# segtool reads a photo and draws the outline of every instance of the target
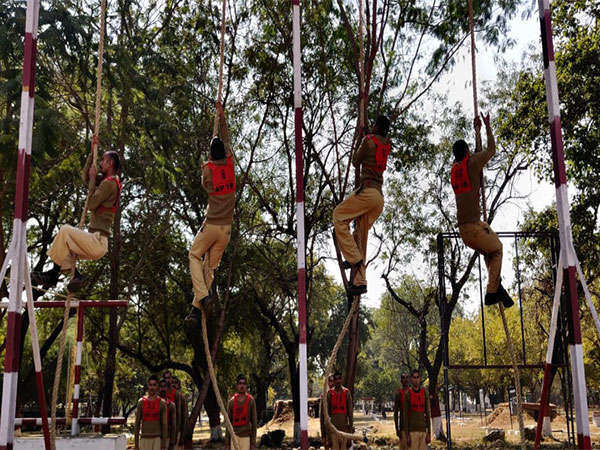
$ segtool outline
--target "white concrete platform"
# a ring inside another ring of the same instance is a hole
[[[126,438],[125,434],[117,435],[106,434],[108,435],[68,437],[61,437],[56,439],[56,449],[59,450],[126,450]],[[15,437],[14,442],[14,450],[44,450],[44,440],[40,435],[35,437]]]

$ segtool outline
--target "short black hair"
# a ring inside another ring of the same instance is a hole
[[[389,131],[390,125],[390,121],[388,117],[384,115],[381,115],[376,118],[375,124],[377,128],[378,133],[383,137],[387,137]]]
[[[168,382],[165,378],[161,378],[159,382],[159,386],[162,383],[164,383],[168,385],[169,384]]]
[[[120,158],[119,154],[115,151],[110,150],[105,152],[106,156],[107,155],[112,159],[113,163],[113,167],[115,171],[115,173],[119,171],[120,167]]]
[[[337,376],[342,377],[342,373],[339,371],[335,371],[337,372],[334,372],[333,376],[334,378],[337,377]]]
[[[420,371],[417,369],[413,369],[411,372],[411,378],[416,372],[419,376],[420,375]]]
[[[468,151],[468,144],[463,140],[461,139],[456,141],[453,145],[453,152],[455,159],[457,162],[462,161],[465,157]]]
[[[223,142],[217,135],[211,140],[210,147],[210,152],[212,160],[220,160],[225,158],[225,147]]]
[[[147,381],[149,382],[152,381],[156,381],[158,384],[158,380],[159,381],[157,376],[155,375],[151,375],[148,379]]]
[[[245,381],[247,381],[247,379],[245,375],[243,374],[238,374],[236,378],[236,383],[240,383],[238,382],[243,379]]]

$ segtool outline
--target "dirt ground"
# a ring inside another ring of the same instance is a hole
[[[465,414],[461,416],[453,415],[451,419],[453,448],[470,449],[482,449],[486,448],[482,443],[482,439],[486,431],[485,419],[475,414]],[[386,420],[374,420],[372,416],[366,416],[360,412],[355,412],[355,427],[357,431],[367,430],[369,445],[361,448],[376,449],[397,449],[397,439],[394,432],[393,415],[388,413]],[[510,432],[519,428],[517,418],[512,416],[512,428],[509,413],[502,413],[488,427],[505,429],[507,442],[511,445],[502,448],[519,448],[519,436]],[[563,412],[560,411],[559,416],[551,423],[556,442],[543,442],[541,448],[563,449],[568,447],[566,443],[567,437],[567,424]],[[260,442],[260,437],[267,432],[282,428],[285,432],[285,438],[282,448],[292,449],[291,440],[293,433],[293,416],[286,416],[284,421],[273,421],[259,429],[257,435],[257,443]],[[221,445],[208,445],[209,433],[208,426],[204,424],[200,427],[197,427],[194,434],[194,442],[202,446],[196,448],[224,448]],[[318,440],[320,435],[320,424],[318,418],[309,418],[309,441]],[[592,440],[595,448],[600,448],[600,427],[594,427],[590,420],[590,424]],[[432,449],[446,449],[446,443],[438,441],[432,441]],[[536,426],[535,421],[526,415],[525,426]],[[487,448],[495,448],[491,446]]]

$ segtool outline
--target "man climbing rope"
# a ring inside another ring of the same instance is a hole
[[[321,441],[325,450],[331,449],[331,438],[330,434],[327,429],[324,418],[325,416],[323,412],[323,398],[326,392],[321,394],[319,406],[320,427],[321,435]],[[333,389],[335,385],[333,375],[329,375],[327,381],[329,390]]]
[[[91,214],[88,231],[68,225],[63,225],[60,229],[47,253],[54,263],[53,269],[43,272],[31,272],[32,285],[41,285],[45,288],[56,286],[61,272],[69,272],[75,264],[77,259],[94,260],[102,258],[108,250],[108,240],[114,216],[118,206],[121,192],[121,183],[117,175],[120,165],[120,159],[118,153],[111,151],[106,151],[100,162],[101,175],[97,174],[96,164],[92,164],[91,153],[83,170],[82,176],[84,183],[88,185],[88,176],[92,179],[96,179],[96,186],[88,202],[88,208]],[[74,276],[67,286],[68,292],[76,292],[87,284],[87,277],[76,269]]]
[[[218,118],[215,124],[214,136],[210,144],[210,157],[208,162],[203,165],[202,174],[202,184],[208,195],[208,206],[204,223],[195,238],[189,253],[189,261],[194,293],[193,308],[184,321],[191,327],[197,326],[201,319],[200,304],[206,306],[211,300],[209,292],[213,279],[214,271],[218,266],[224,251],[230,239],[235,199],[235,174],[233,154],[230,145],[229,135],[224,110],[221,104],[217,101],[217,110]]]
[[[488,270],[488,281],[485,299],[485,305],[492,305],[502,301],[504,307],[511,307],[514,303],[512,299],[501,284],[502,244],[498,237],[488,224],[481,220],[479,196],[480,186],[480,175],[485,165],[495,153],[496,149],[495,141],[490,124],[490,115],[481,115],[486,126],[487,140],[487,149],[470,153],[468,144],[463,140],[457,140],[452,147],[455,160],[452,166],[451,175],[451,183],[455,194],[457,209],[457,219],[460,235],[465,245],[483,254]],[[475,117],[474,122],[477,137],[476,148],[481,149],[480,137],[481,121],[480,117]]]
[[[383,210],[384,200],[382,188],[383,182],[383,177],[391,147],[387,136],[389,131],[390,123],[389,119],[383,115],[377,117],[372,133],[365,137],[353,157],[352,164],[356,167],[360,167],[360,186],[334,209],[333,218],[336,240],[345,259],[344,268],[353,270],[354,276],[348,287],[348,294],[353,295],[359,295],[367,292],[366,270],[364,259],[358,244],[358,226],[354,232],[354,238],[350,232],[350,222],[362,216],[366,217],[367,230],[362,230],[366,234]],[[366,242],[361,242],[360,246],[366,250]]]
[[[254,399],[247,391],[247,381],[245,375],[239,374],[236,378],[236,393],[229,400],[227,408],[228,415],[233,427],[234,432],[237,437],[238,444],[240,450],[256,450],[257,418],[256,404]],[[226,449],[230,450],[231,446],[229,431],[227,428],[226,439]]]
[[[342,386],[342,375],[338,370],[333,374],[334,380],[334,388],[328,391],[327,396],[328,412],[332,423],[337,430],[348,433],[352,433],[354,429],[353,424],[353,402],[350,390]],[[335,433],[331,433],[332,450],[346,450],[348,441]]]
[[[399,450],[407,450],[408,446],[406,440],[406,434],[403,429],[406,418],[404,415],[404,405],[405,393],[410,389],[409,384],[409,378],[407,373],[403,372],[401,375],[401,383],[402,385],[395,394],[394,401],[394,421],[396,434],[399,438]]]
[[[177,437],[177,425],[176,419],[177,417],[174,402],[168,399],[167,394],[169,388],[169,384],[165,378],[162,378],[159,383],[159,396],[165,401],[167,408],[167,413],[168,435],[169,439],[168,450],[172,450],[175,448]]]
[[[405,392],[404,401],[404,417],[406,418],[404,426],[408,448],[412,450],[426,450],[431,440],[431,422],[429,392],[420,385],[420,372],[416,369],[411,372],[411,388]]]
[[[168,440],[167,411],[166,404],[157,394],[159,382],[156,375],[152,375],[148,379],[147,383],[148,395],[143,397],[138,401],[135,419],[134,432],[134,450],[161,450],[167,448]]]

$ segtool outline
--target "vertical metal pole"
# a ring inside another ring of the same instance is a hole
[[[478,254],[478,260],[479,282],[480,304],[481,317],[482,327],[483,349],[484,357],[484,363],[487,367],[487,349],[486,340],[485,317],[485,312],[483,296],[482,274],[481,265],[481,256],[482,255]]]
[[[306,313],[306,273],[305,264],[306,260],[305,249],[304,187],[303,174],[302,113],[301,51],[300,32],[300,0],[292,0],[293,4],[293,78],[294,94],[295,128],[296,172],[296,186],[297,208],[296,212],[297,226],[297,254],[298,276],[298,311],[299,333],[299,378],[301,446],[302,450],[308,449],[308,396],[307,389],[308,385],[307,366],[307,336]]]
[[[544,73],[552,149],[554,171],[556,191],[556,198],[561,246],[561,251],[565,283],[565,292],[569,310],[567,310],[569,334],[570,357],[572,370],[576,417],[578,449],[591,448],[591,444],[582,342],[576,279],[576,267],[577,256],[574,249],[570,216],[570,208],[568,194],[558,92],[552,33],[551,16],[549,4],[549,0],[538,0],[544,65]]]
[[[15,195],[15,208],[13,224],[13,236],[3,269],[6,269],[8,260],[11,259],[11,268],[9,302],[7,317],[6,344],[4,366],[2,404],[0,419],[0,450],[12,448],[14,433],[14,418],[15,420],[20,344],[20,331],[22,315],[22,292],[24,280],[26,260],[26,225],[28,209],[29,183],[31,160],[31,147],[33,127],[36,58],[39,8],[39,0],[27,0],[25,28],[25,40],[18,149],[17,173]],[[48,430],[46,425],[44,432],[45,439]],[[40,400],[44,392],[40,392]]]
[[[446,295],[444,273],[445,262],[444,259],[444,237],[442,232],[437,235],[438,265],[439,302],[440,302],[442,340],[443,366],[444,392],[444,396],[446,423],[447,443],[447,449],[451,450],[452,446],[451,440],[450,405],[448,366],[449,362],[448,351],[448,331],[446,326],[445,313],[447,300]]]
[[[76,342],[75,370],[74,375],[74,382],[72,404],[71,436],[75,436],[79,434],[79,425],[78,421],[79,415],[78,407],[80,394],[81,364],[82,358],[82,347],[84,323],[84,315],[85,307],[81,304],[78,309],[78,314]]]
[[[518,239],[516,234],[515,236],[515,243],[516,265],[516,270],[518,290],[519,303],[520,319],[521,330],[522,350],[522,362],[525,366],[526,362],[526,349],[525,342],[524,323],[523,314],[522,293],[521,282],[520,263],[519,258]]]

